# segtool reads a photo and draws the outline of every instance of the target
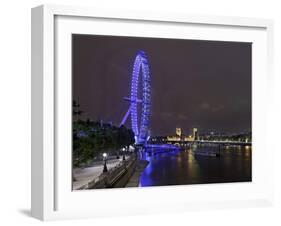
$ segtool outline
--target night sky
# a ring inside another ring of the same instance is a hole
[[[192,127],[198,127],[200,134],[212,131],[223,133],[235,133],[251,131],[251,43],[168,39],[85,35],[73,34],[72,42],[73,99],[77,101],[84,112],[81,118],[89,118],[93,120],[102,120],[106,122],[112,121],[114,125],[119,125],[128,108],[129,103],[124,101],[122,97],[128,97],[130,92],[130,83],[133,64],[137,51],[142,50],[146,52],[150,64],[152,97],[151,135],[162,135],[175,134],[175,127],[181,127],[185,134],[190,134]],[[130,117],[126,124],[130,128]]]

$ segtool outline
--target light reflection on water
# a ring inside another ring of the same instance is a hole
[[[237,146],[222,146],[220,150],[221,154],[221,157],[197,155],[193,153],[206,152],[206,151],[213,152],[218,152],[218,146],[214,145],[206,145],[202,146],[185,147],[186,149],[178,151],[165,152],[150,156],[146,154],[142,157],[150,162],[142,173],[139,186],[150,186],[173,185],[194,184],[209,183],[238,182],[251,181],[252,170],[251,161],[252,150],[250,146],[243,147]]]

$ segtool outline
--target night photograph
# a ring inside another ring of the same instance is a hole
[[[252,42],[236,42],[157,38],[72,34],[72,190],[141,187],[179,185],[239,182],[252,182]]]

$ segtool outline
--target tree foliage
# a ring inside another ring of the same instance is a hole
[[[78,120],[73,122],[73,160],[74,166],[78,166],[82,164],[86,164],[91,161],[97,156],[104,152],[111,154],[115,154],[119,149],[123,147],[128,146],[134,143],[134,135],[132,130],[126,128],[125,126],[117,127],[110,124],[102,123],[97,122],[88,120],[84,121],[82,120]]]

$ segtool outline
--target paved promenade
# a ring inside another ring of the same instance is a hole
[[[103,171],[103,167],[104,167],[102,162],[99,163],[89,167],[83,168],[75,168],[73,169],[73,173],[75,180],[73,183],[73,190],[76,190],[84,185],[85,185],[97,178],[101,175]],[[122,156],[120,156],[120,159],[112,159],[107,161],[107,169],[109,170],[114,167],[118,165],[118,164],[122,164]],[[131,158],[128,156],[126,156],[126,159]]]

